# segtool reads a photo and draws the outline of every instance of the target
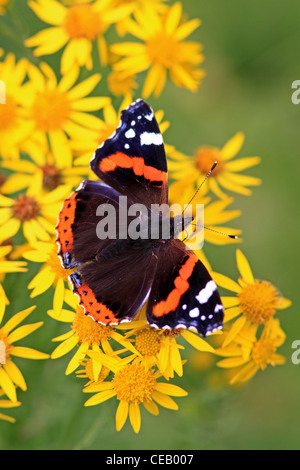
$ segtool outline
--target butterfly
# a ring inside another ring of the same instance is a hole
[[[91,160],[90,167],[101,181],[85,180],[65,201],[58,218],[57,231],[58,254],[64,269],[75,269],[69,277],[73,288],[86,315],[103,325],[113,325],[132,321],[147,300],[146,317],[149,326],[161,329],[191,329],[204,336],[222,328],[224,310],[216,284],[199,258],[175,235],[180,231],[176,224],[176,217],[170,220],[171,232],[169,238],[151,238],[151,229],[147,232],[149,236],[136,239],[128,235],[122,236],[124,224],[118,223],[115,237],[101,238],[96,234],[99,221],[99,207],[112,207],[118,221],[121,212],[124,208],[123,199],[128,212],[136,203],[149,209],[149,213],[143,219],[151,224],[153,208],[168,202],[168,181],[167,160],[162,136],[152,108],[140,98],[122,111],[120,123],[113,135],[100,145]]]

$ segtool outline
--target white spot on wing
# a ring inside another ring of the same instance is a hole
[[[218,312],[223,310],[223,305],[219,304],[218,303],[215,307],[214,312],[217,313],[218,313]]]
[[[147,120],[152,121],[154,117],[154,113],[153,112],[149,114],[144,116]]]
[[[189,316],[192,318],[197,318],[199,316],[200,312],[198,307],[196,307],[189,312]]]
[[[133,129],[129,129],[125,134],[125,137],[129,139],[132,138],[134,138],[136,135],[135,131]]]
[[[140,139],[141,145],[162,145],[163,143],[163,139],[161,134],[159,133],[153,133],[145,132],[141,134]]]
[[[217,287],[214,281],[212,280],[210,280],[202,290],[201,289],[199,293],[196,297],[196,298],[199,302],[201,304],[207,303],[211,296],[212,296],[213,292],[217,290]]]

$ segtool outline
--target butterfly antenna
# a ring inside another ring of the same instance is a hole
[[[186,206],[183,212],[182,211],[182,215],[183,213],[192,202],[198,193],[201,189],[203,185],[211,174],[217,165],[217,163],[219,162],[215,161],[210,170],[200,185],[195,192],[193,196]]]
[[[200,226],[205,229],[218,234],[228,237],[232,239],[238,239],[239,237],[235,235],[233,235],[218,231],[209,227],[203,226],[204,225],[194,224],[192,222],[192,225],[196,226]]]

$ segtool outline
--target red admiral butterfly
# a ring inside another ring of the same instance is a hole
[[[143,204],[150,209],[152,204],[163,204],[168,202],[168,184],[167,161],[162,137],[153,111],[143,100],[138,100],[121,113],[121,123],[112,136],[105,141],[96,151],[90,165],[95,174],[105,183],[85,180],[76,191],[64,202],[56,229],[59,249],[58,254],[65,269],[78,268],[70,276],[74,291],[78,296],[86,314],[97,322],[106,325],[114,325],[132,320],[148,299],[146,314],[147,320],[150,326],[161,329],[173,329],[182,328],[196,330],[202,337],[222,327],[224,311],[216,285],[205,267],[193,252],[187,250],[183,242],[176,238],[176,217],[172,221],[172,233],[169,239],[122,239],[117,234],[117,239],[99,239],[96,233],[96,229],[99,218],[96,213],[99,206],[108,203],[114,207],[117,215],[120,211],[120,196],[126,196],[128,207],[137,203]]]

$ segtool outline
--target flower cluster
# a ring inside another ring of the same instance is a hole
[[[88,167],[94,151],[117,128],[120,111],[138,97],[159,97],[171,81],[174,86],[196,93],[205,75],[203,47],[193,36],[202,22],[198,19],[188,19],[181,3],[164,0],[27,0],[27,14],[35,20],[26,29],[27,38],[22,45],[31,59],[17,58],[9,49],[0,53],[0,79],[6,84],[6,103],[0,105],[0,407],[19,407],[18,389],[27,390],[26,382],[13,358],[46,359],[49,355],[14,344],[42,326],[43,321],[19,326],[36,307],[31,307],[14,314],[13,299],[6,292],[6,279],[14,272],[19,284],[18,290],[25,290],[31,299],[51,290],[52,302],[44,308],[51,320],[64,325],[67,330],[53,340],[57,345],[50,356],[53,360],[72,352],[65,374],[76,374],[79,379],[86,379],[82,390],[93,395],[86,400],[85,406],[97,405],[111,398],[116,398],[116,430],[121,430],[128,417],[135,433],[139,432],[141,424],[141,404],[148,413],[158,415],[160,406],[176,411],[179,407],[173,397],[185,397],[187,392],[171,382],[176,376],[182,377],[188,357],[184,356],[186,341],[199,355],[222,358],[216,365],[232,370],[231,383],[246,381],[269,365],[283,364],[284,359],[276,350],[286,339],[275,312],[291,305],[270,282],[255,279],[244,255],[237,249],[237,261],[240,277],[237,282],[213,270],[200,247],[196,252],[220,287],[234,292],[234,296],[222,298],[226,310],[224,334],[215,334],[216,348],[193,332],[182,329],[170,331],[153,329],[147,324],[144,307],[132,322],[112,327],[98,324],[85,315],[67,281],[72,270],[63,269],[58,258],[55,237],[57,217],[63,202],[83,179],[94,178]],[[228,227],[226,223],[242,215],[240,210],[228,210],[236,194],[251,195],[250,188],[261,184],[261,179],[240,172],[259,164],[259,156],[235,158],[242,148],[245,134],[239,132],[222,147],[201,143],[192,156],[183,153],[170,144],[166,144],[171,183],[169,192],[171,202],[188,203],[217,160],[218,164],[193,201],[205,203],[206,241],[216,245],[242,242],[226,235],[240,235],[240,230]],[[20,14],[18,5],[5,0],[0,2],[0,15]],[[160,110],[155,113],[162,132],[166,131],[170,123],[163,118],[169,112]],[[29,284],[24,286],[21,273],[28,270],[32,274]],[[0,413],[0,419],[14,422],[13,418]]]

